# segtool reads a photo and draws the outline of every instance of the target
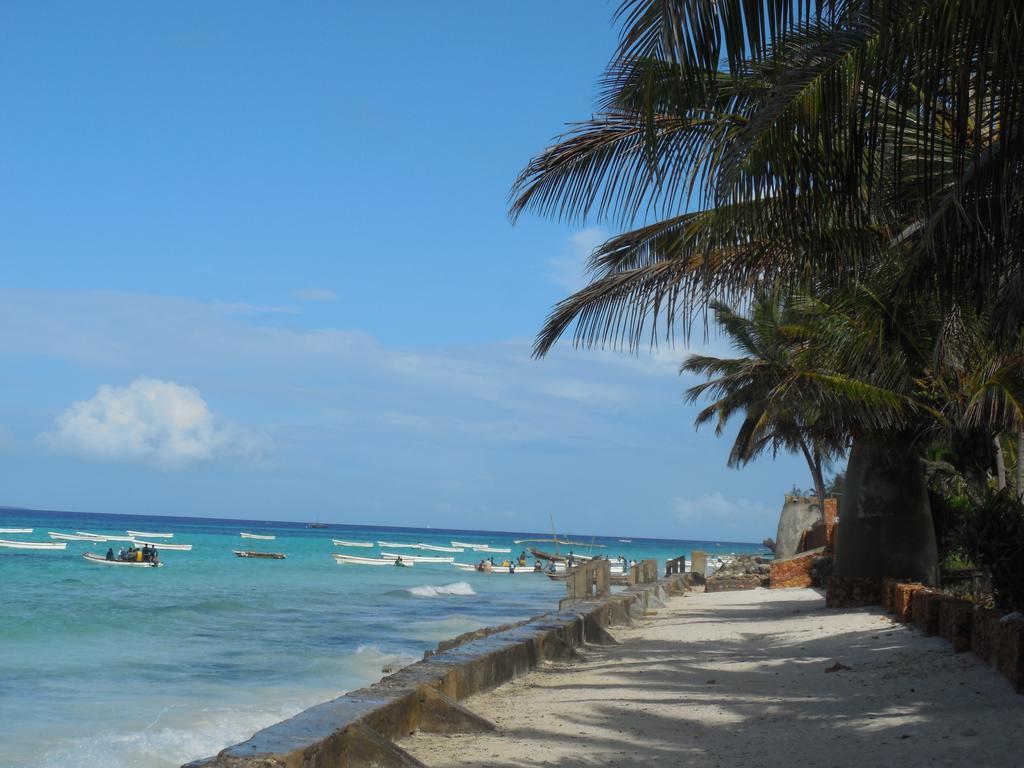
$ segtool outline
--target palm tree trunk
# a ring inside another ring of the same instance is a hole
[[[884,577],[906,578],[930,585],[938,585],[939,571],[936,538],[922,463],[908,434],[854,438],[847,469],[845,491],[840,505],[834,570],[835,576]]]
[[[1020,429],[1017,435],[1016,478],[1016,486],[1015,488],[1018,499],[1024,499],[1024,429]]]
[[[1001,440],[1001,436],[998,434],[993,437],[993,442],[995,458],[997,487],[1000,491],[1006,488],[1007,481],[1005,464]]]
[[[824,512],[824,506],[825,490],[822,472],[822,464],[821,455],[815,446],[812,452],[803,439],[800,439],[800,446],[811,473],[818,502],[819,511],[823,516]]]

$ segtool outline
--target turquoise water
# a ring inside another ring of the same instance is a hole
[[[173,543],[192,543],[193,552],[162,551],[163,569],[119,568],[88,563],[82,552],[105,553],[109,544],[69,542],[66,551],[38,552],[0,549],[0,595],[6,616],[0,628],[0,767],[45,766],[169,768],[211,754],[311,705],[378,680],[384,668],[412,663],[440,641],[470,630],[552,610],[565,587],[542,576],[488,575],[458,571],[449,565],[419,564],[411,568],[335,565],[331,552],[375,556],[381,550],[332,547],[331,538],[449,545],[451,539],[523,549],[511,542],[522,534],[335,526],[313,530],[299,524],[181,518],[0,511],[0,527],[33,527],[33,535],[0,534],[0,538],[48,541],[47,531],[123,534],[126,529],[174,533]],[[760,551],[757,545],[636,539],[632,543],[596,538],[609,546],[594,552],[662,560],[702,548],[714,553]],[[244,560],[231,554],[236,548],[286,553],[287,560]],[[241,540],[240,531],[277,535],[275,541]],[[453,554],[458,561],[471,562],[483,555]],[[403,550],[411,555],[448,554]]]

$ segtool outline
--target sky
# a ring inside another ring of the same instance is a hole
[[[739,471],[725,467],[730,438],[692,427],[697,408],[682,397],[695,380],[677,373],[689,351],[730,352],[721,339],[630,354],[559,346],[544,360],[531,359],[531,343],[553,303],[583,285],[583,263],[590,250],[616,231],[608,222],[561,223],[527,215],[514,225],[508,220],[508,192],[519,170],[571,122],[591,115],[599,76],[615,45],[614,4],[588,0],[520,0],[514,3],[189,2],[161,3],[25,3],[0,6],[0,253],[4,253],[0,298],[0,505],[46,509],[510,530],[562,532],[755,542],[774,533],[785,491],[811,485],[805,464],[795,456],[765,457]]]

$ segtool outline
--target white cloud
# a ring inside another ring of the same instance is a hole
[[[764,504],[743,497],[731,499],[716,491],[693,499],[676,497],[672,502],[673,516],[685,526],[701,525],[706,531],[711,525],[721,530],[726,529],[739,531],[744,534],[769,528],[778,515]]]
[[[594,249],[603,243],[608,239],[608,234],[600,228],[592,227],[571,235],[566,252],[549,260],[549,280],[572,294],[587,285],[586,270],[587,261]]]
[[[295,299],[306,302],[331,302],[336,300],[337,296],[336,292],[330,289],[320,288],[311,288],[299,289],[292,294]]]
[[[224,422],[211,412],[198,390],[172,382],[149,378],[140,378],[125,387],[102,385],[91,399],[76,402],[56,418],[54,430],[41,436],[41,440],[52,448],[102,460],[137,460],[168,469],[180,468],[193,463],[226,457],[259,458],[266,445],[266,439]]]

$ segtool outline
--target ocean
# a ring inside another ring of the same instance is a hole
[[[89,563],[81,555],[123,545],[70,541],[65,551],[0,550],[0,602],[5,612],[0,631],[0,767],[171,768],[215,752],[305,708],[376,681],[385,672],[417,660],[440,641],[477,628],[525,618],[554,609],[565,585],[540,575],[488,575],[456,570],[449,564],[417,564],[411,568],[336,565],[331,552],[375,556],[382,550],[333,547],[331,538],[447,545],[453,540],[524,550],[514,539],[543,538],[543,534],[336,525],[311,530],[303,523],[0,510],[0,527],[32,527],[33,534],[0,534],[3,539],[49,541],[48,531],[124,535],[127,529],[175,534],[168,542],[194,544],[193,552],[162,551],[163,568],[121,568]],[[755,544],[595,537],[593,553],[665,560],[700,548],[712,553],[763,551]],[[240,559],[232,550],[272,551],[287,554],[286,560]],[[241,539],[241,531],[277,536],[274,541]],[[460,562],[475,562],[485,555],[469,552],[453,555]],[[449,553],[397,550],[412,555],[444,555]]]

